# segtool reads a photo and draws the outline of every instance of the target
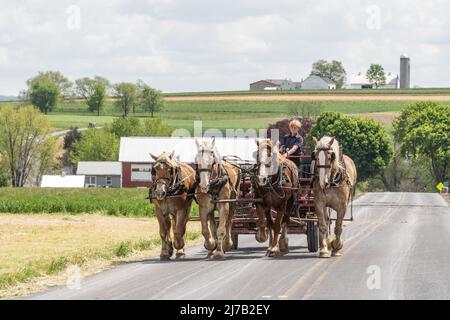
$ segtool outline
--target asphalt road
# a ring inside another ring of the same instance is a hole
[[[354,204],[355,221],[347,224],[344,229],[344,256],[320,260],[317,254],[309,253],[306,247],[306,235],[290,236],[291,253],[281,258],[265,258],[265,245],[258,244],[252,236],[240,236],[240,249],[228,253],[226,261],[206,261],[204,248],[198,247],[188,248],[186,260],[180,261],[160,262],[156,257],[142,262],[129,263],[84,279],[79,289],[72,289],[62,286],[28,297],[32,299],[259,299],[263,300],[278,299],[450,299],[450,209],[444,199],[436,194],[406,193],[371,193],[359,198]]]

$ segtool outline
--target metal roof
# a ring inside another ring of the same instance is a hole
[[[336,83],[327,77],[324,77],[316,75],[311,75],[307,77],[303,82],[309,79],[314,79],[312,78],[320,79],[327,83],[328,84],[330,84],[335,85]]]
[[[64,176],[60,175],[44,175],[42,178],[41,187],[60,188],[83,188],[85,183],[85,176],[83,175],[68,175]]]
[[[77,169],[77,175],[106,175],[110,176],[115,175],[121,175],[122,171],[121,164],[120,162],[104,161],[79,161]]]
[[[365,73],[359,72],[360,73],[351,75],[350,79],[349,84],[371,84],[371,83],[367,78]],[[397,74],[390,72],[385,72],[386,80],[386,84],[395,84],[397,80]]]
[[[184,138],[178,137],[122,137],[120,143],[119,162],[130,162],[147,163],[155,161],[150,156],[151,153],[157,156],[164,152],[170,152],[174,151],[178,161],[186,163],[194,163],[197,150],[195,138],[188,137]],[[243,160],[254,162],[257,145],[256,147],[255,139],[245,138],[216,138],[216,146],[218,151],[221,156],[237,156]],[[197,138],[200,140],[204,139],[211,140],[210,138]]]

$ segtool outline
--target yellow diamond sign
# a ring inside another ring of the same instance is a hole
[[[435,187],[441,192],[444,187],[444,184],[442,183],[440,183]]]

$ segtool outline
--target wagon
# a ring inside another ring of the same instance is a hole
[[[315,214],[315,209],[314,196],[312,188],[312,183],[313,177],[309,174],[309,170],[303,168],[308,168],[311,161],[311,153],[304,153],[300,157],[303,164],[299,170],[299,180],[300,184],[296,202],[295,201],[294,212],[289,213],[291,217],[288,226],[288,234],[305,234],[307,237],[308,250],[311,252],[317,252],[319,247],[319,234],[317,218]],[[240,192],[237,202],[237,209],[233,217],[231,231],[234,249],[238,249],[239,235],[244,234],[256,234],[258,221],[258,218],[256,214],[255,203],[262,200],[255,198],[252,188],[251,177],[246,167],[251,165],[245,164],[240,164],[243,170]],[[274,219],[276,213],[272,212]]]

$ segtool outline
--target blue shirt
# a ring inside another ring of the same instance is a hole
[[[299,155],[301,154],[301,150],[300,150],[303,145],[303,140],[302,136],[298,133],[294,136],[291,135],[293,134],[288,134],[284,136],[284,144],[287,153],[288,149],[291,150],[293,146],[298,146],[298,149],[291,155]]]

